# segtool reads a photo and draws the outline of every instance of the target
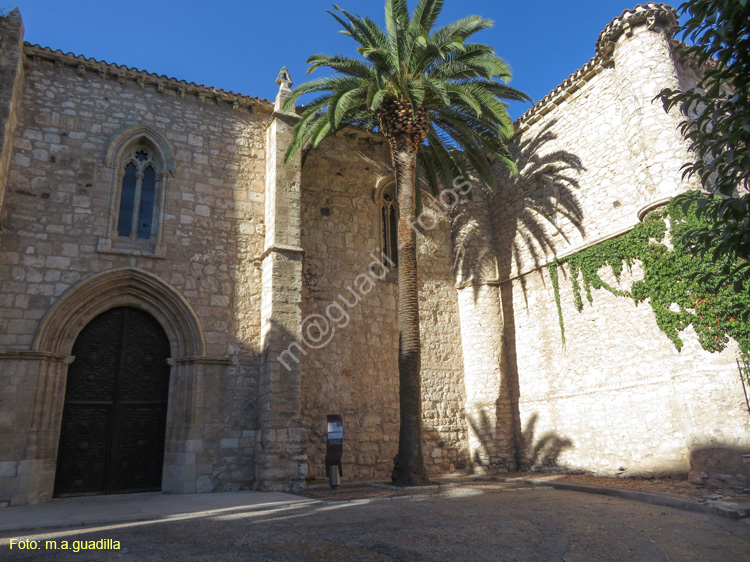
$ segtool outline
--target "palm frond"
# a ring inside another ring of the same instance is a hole
[[[386,0],[385,7],[385,18],[389,48],[390,51],[398,61],[402,61],[403,45],[403,36],[404,26],[408,24],[408,13],[405,0]]]
[[[332,119],[332,127],[336,129],[340,127],[342,121],[347,113],[363,104],[363,98],[366,99],[367,91],[367,84],[363,84],[361,87],[343,92],[331,105],[334,111],[329,111]]]
[[[411,21],[411,27],[418,28],[423,32],[429,32],[434,25],[443,7],[443,0],[420,0],[414,11]]]
[[[436,173],[437,183],[429,186],[433,194],[437,194],[439,190],[449,187],[457,177],[467,175],[466,162],[460,152],[454,147],[453,139],[446,133],[433,123],[427,137],[428,146],[424,146],[420,148],[420,152],[426,149],[425,156],[433,159],[433,163]]]
[[[334,5],[335,9],[339,11],[348,21],[347,26],[351,28],[359,39],[356,39],[363,47],[385,49],[388,47],[388,39],[381,28],[372,20],[355,14],[351,14],[337,6]],[[330,13],[336,17],[333,13],[329,12]]]
[[[414,113],[421,108],[425,95],[425,87],[420,81],[408,81],[404,96],[409,100]]]
[[[462,42],[480,31],[491,28],[494,23],[492,20],[485,19],[475,15],[473,15],[455,21],[444,26],[435,31],[433,35],[438,41],[442,41],[444,38],[449,37],[455,40]]]
[[[316,54],[308,58],[306,62],[310,65],[307,72],[310,73],[319,68],[323,67],[327,67],[344,75],[361,78],[368,78],[372,72],[372,67],[365,62],[347,57],[339,56],[330,56],[322,54]]]
[[[342,32],[352,37],[359,45],[357,50],[362,59],[318,54],[309,57],[309,72],[325,67],[335,72],[334,76],[314,80],[296,88],[285,100],[285,109],[290,109],[301,96],[318,93],[322,94],[304,108],[301,118],[295,127],[293,142],[287,154],[287,159],[307,146],[315,146],[327,136],[346,126],[358,126],[370,130],[378,129],[378,113],[392,110],[396,101],[398,107],[410,106],[415,116],[420,108],[426,109],[431,122],[425,143],[418,150],[418,166],[424,182],[434,188],[439,184],[449,185],[457,175],[465,175],[469,167],[489,186],[493,181],[487,155],[493,155],[514,170],[507,144],[513,125],[504,100],[530,101],[527,95],[507,85],[511,77],[511,68],[489,45],[467,41],[475,34],[492,26],[492,21],[473,14],[433,30],[445,0],[419,0],[413,14],[409,14],[406,0],[385,0],[385,29],[381,29],[373,20],[346,11],[336,5],[330,13],[342,27]]]
[[[282,108],[287,111],[293,107],[297,99],[303,95],[315,92],[344,90],[358,87],[359,83],[359,79],[352,77],[332,77],[313,80],[296,87],[283,102]]]

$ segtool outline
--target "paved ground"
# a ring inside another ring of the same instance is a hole
[[[57,531],[45,526],[54,523],[52,507],[42,513],[43,506],[0,510],[0,560],[114,560],[131,561],[154,560],[193,561],[247,560],[254,561],[386,561],[529,560],[538,561],[679,560],[729,562],[750,560],[750,519],[737,521],[711,515],[681,511],[599,495],[549,489],[468,488],[458,487],[435,494],[377,498],[337,502],[321,502],[284,494],[241,493],[175,497],[182,505],[172,504],[168,511],[179,512],[178,519],[157,519],[159,500],[176,501],[174,496],[143,495],[135,503],[123,504],[109,498],[87,498],[53,502],[61,524],[78,524],[85,512],[117,519],[117,505],[123,506],[122,515],[146,520],[105,526],[78,526]],[[55,540],[59,548],[65,540],[72,549],[78,541],[105,541],[118,541],[120,550],[47,550],[45,540]],[[37,550],[10,550],[9,539],[39,540]],[[30,532],[10,529],[23,526],[19,521],[36,513],[40,529]],[[145,505],[139,514],[133,513],[134,505]],[[211,505],[190,503],[210,498]],[[137,499],[120,496],[122,503]],[[187,507],[196,507],[192,516]]]

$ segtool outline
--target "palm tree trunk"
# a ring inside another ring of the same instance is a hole
[[[394,460],[392,479],[394,484],[405,486],[425,485],[429,482],[426,472],[423,454],[421,380],[421,362],[416,244],[416,233],[412,226],[416,224],[415,185],[415,173],[418,144],[408,135],[401,135],[395,139],[389,139],[395,171],[398,203],[399,207],[398,238],[399,243],[398,272],[399,299],[398,304],[399,339],[399,354],[398,358],[399,374],[400,428],[398,452]]]

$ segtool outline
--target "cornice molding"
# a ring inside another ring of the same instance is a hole
[[[607,57],[612,51],[617,40],[624,34],[628,35],[632,34],[632,28],[646,24],[650,30],[660,25],[670,38],[677,24],[677,11],[667,4],[649,2],[624,11],[621,15],[610,22],[599,35],[596,44],[596,53]]]

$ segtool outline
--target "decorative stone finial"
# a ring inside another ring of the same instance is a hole
[[[18,7],[16,7],[8,13],[5,17],[16,20],[21,20],[21,16],[20,11]]]
[[[290,89],[293,84],[293,82],[288,71],[284,65],[281,70],[276,80],[276,84],[280,86],[280,89]]]
[[[282,111],[283,100],[291,93],[291,87],[293,83],[286,67],[283,66],[275,82],[279,85],[279,90],[274,104],[274,108],[276,112]],[[294,112],[293,107],[290,112]]]

